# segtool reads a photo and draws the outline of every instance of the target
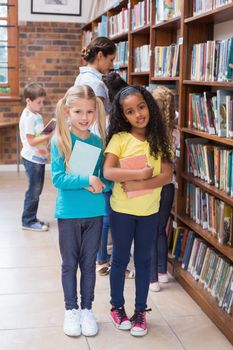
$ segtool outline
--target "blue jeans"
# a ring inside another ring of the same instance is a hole
[[[76,219],[58,219],[59,239],[59,243],[62,260],[62,281],[65,304],[67,310],[78,308],[77,299],[77,270],[79,265],[81,272],[80,283],[81,305],[81,309],[91,309],[94,298],[94,290],[96,278],[96,256],[99,245],[102,227],[102,217],[92,217],[94,218]]]
[[[108,255],[107,251],[108,235],[110,225],[109,224],[109,217],[111,209],[110,204],[111,191],[104,193],[105,197],[106,207],[106,213],[107,213],[103,218],[103,225],[100,244],[99,250],[97,256],[97,261],[106,262],[107,262],[109,258]]]
[[[160,205],[159,212],[158,233],[157,240],[155,236],[151,251],[151,276],[150,278],[151,282],[158,282],[158,273],[167,273],[168,244],[167,246],[166,227],[172,207],[174,196],[174,184],[173,183],[163,186],[161,193]]]
[[[120,213],[111,211],[110,218],[110,225],[113,243],[113,247],[112,260],[110,274],[111,300],[111,304],[117,307],[124,305],[125,301],[123,296],[125,279],[125,271],[129,261],[132,242],[134,239],[134,261],[136,273],[135,280],[136,293],[135,304],[135,309],[141,311],[146,309],[147,305],[146,306],[150,280],[150,272],[151,256],[150,252],[154,237],[157,233],[158,213],[147,216],[138,216]]]
[[[43,188],[44,182],[45,168],[45,164],[34,163],[23,158],[22,157],[23,162],[29,182],[28,190],[25,192],[24,207],[22,217],[22,226],[29,226],[37,221],[37,213],[39,202],[39,198]]]

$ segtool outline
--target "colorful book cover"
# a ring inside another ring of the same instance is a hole
[[[120,159],[120,165],[122,169],[140,169],[144,168],[147,164],[147,158],[145,154],[141,155],[139,155],[131,157]],[[146,190],[128,191],[127,194],[128,198],[131,198],[148,194],[153,192],[153,189],[148,189],[150,190]]]

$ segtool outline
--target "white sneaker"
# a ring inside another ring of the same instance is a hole
[[[82,309],[81,312],[81,331],[84,336],[95,336],[98,332],[98,326],[92,310],[84,309]]]
[[[81,335],[81,326],[80,321],[81,313],[79,309],[74,309],[70,310],[66,310],[65,313],[63,329],[64,329],[64,333],[69,336],[73,336],[76,337]]]
[[[154,283],[150,283],[150,288],[149,286],[150,291],[155,292],[159,292],[160,290],[159,282],[152,282]]]
[[[162,274],[158,274],[158,281],[161,283],[168,283],[168,274],[166,273]]]

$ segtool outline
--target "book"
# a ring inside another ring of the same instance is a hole
[[[69,162],[70,170],[70,172],[74,175],[89,176],[93,174],[100,154],[101,153],[101,149],[97,147],[81,141],[76,140],[76,141],[73,148]]]
[[[130,157],[123,158],[119,160],[120,164],[120,167],[123,169],[140,169],[144,168],[147,164],[147,158],[145,154],[141,154],[143,155],[139,155]],[[154,191],[152,190],[154,189],[150,189],[148,190],[143,190],[131,191],[127,191],[127,197],[130,198],[131,198],[148,194]]]
[[[45,126],[41,132],[41,134],[50,134],[53,130],[54,132],[54,130],[56,126],[56,119],[54,118],[52,118]]]

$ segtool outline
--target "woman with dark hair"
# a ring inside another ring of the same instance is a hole
[[[115,58],[116,52],[116,47],[114,43],[109,39],[105,37],[98,37],[93,39],[87,47],[83,49],[81,55],[87,63],[87,65],[79,68],[80,72],[75,81],[75,85],[89,85],[94,91],[96,96],[102,99],[106,110],[106,114],[108,114],[110,110],[110,105],[108,93],[108,90],[103,81],[102,78],[103,75],[108,73],[113,66],[113,62]]]

